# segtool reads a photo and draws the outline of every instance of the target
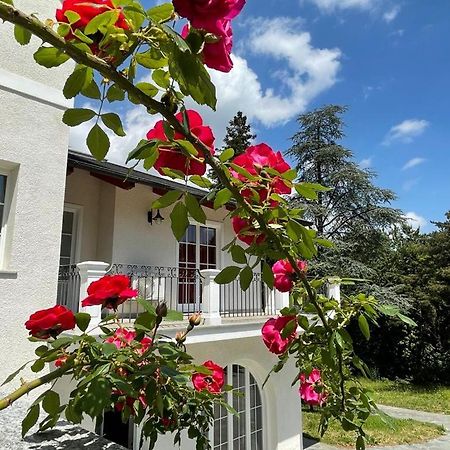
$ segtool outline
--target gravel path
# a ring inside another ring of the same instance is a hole
[[[381,409],[385,412],[393,417],[403,419],[412,419],[444,426],[448,433],[441,437],[425,443],[417,444],[408,444],[395,446],[369,447],[373,449],[392,450],[450,450],[450,416],[446,415],[424,412],[400,408],[388,406],[382,406]],[[307,450],[336,450],[339,448],[324,444],[305,438],[303,441],[304,449]]]

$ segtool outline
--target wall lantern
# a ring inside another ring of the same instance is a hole
[[[162,222],[165,220],[164,218],[161,214],[159,208],[154,216],[153,214],[153,210],[148,211],[148,222],[150,225],[163,223]]]

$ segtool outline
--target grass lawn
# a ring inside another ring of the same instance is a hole
[[[405,382],[382,380],[373,380],[361,379],[363,386],[371,390],[375,403],[437,413],[450,414],[450,387],[425,387],[415,386]]]
[[[384,423],[379,416],[371,416],[368,421],[365,429],[368,435],[368,445],[394,445],[409,444],[429,441],[446,433],[441,426],[416,421],[408,419],[392,419],[390,426]],[[354,448],[355,440],[355,434],[351,432],[344,432],[338,422],[332,422],[321,441],[327,444]],[[320,420],[320,412],[313,412],[303,411],[303,433],[308,437],[319,440],[318,428]]]

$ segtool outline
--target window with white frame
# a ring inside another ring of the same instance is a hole
[[[259,387],[253,375],[245,368],[239,365],[232,364],[226,367],[226,383],[233,385],[233,391],[226,394],[228,403],[231,404],[238,414],[237,416],[230,413],[223,407],[216,406],[214,411],[215,415],[210,437],[213,446],[213,450],[264,450],[263,429],[263,408],[261,392]]]
[[[76,263],[76,254],[77,242],[78,224],[79,210],[73,207],[65,206],[63,214],[62,233],[61,237],[60,260],[60,266],[67,266]]]
[[[10,202],[8,193],[9,189],[10,180],[11,180],[5,172],[0,171],[0,269],[4,267],[5,263],[6,232],[9,212],[9,202]]]

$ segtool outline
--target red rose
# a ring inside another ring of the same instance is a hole
[[[107,275],[89,285],[87,292],[89,296],[82,301],[82,307],[100,305],[104,308],[112,309],[116,310],[118,306],[127,300],[136,297],[139,291],[131,289],[131,282],[129,277],[124,275],[115,275],[111,276]]]
[[[189,158],[178,149],[169,147],[159,147],[159,156],[153,167],[161,174],[164,175],[163,168],[168,168],[174,170],[178,170],[182,172],[186,175],[203,175],[206,171],[206,165],[200,151],[198,157],[201,161]],[[186,112],[188,118],[189,126],[191,133],[201,140],[210,150],[214,155],[214,144],[215,138],[210,127],[203,125],[203,121],[200,115],[196,111],[188,110]],[[164,141],[169,141],[164,130],[163,121],[158,121],[153,128],[147,134],[147,139],[158,139]],[[175,132],[174,140],[185,139],[181,133]],[[175,117],[180,123],[184,122],[182,113],[178,113]]]
[[[207,27],[213,21],[227,19],[225,20],[230,20],[236,17],[242,10],[247,0],[173,0],[173,4],[177,13],[181,16],[190,20],[194,27],[201,29],[205,29],[210,32]]]
[[[69,310],[66,307],[58,305],[48,309],[38,311],[32,314],[29,319],[25,324],[26,329],[30,330],[30,335],[37,338],[46,339],[50,337],[54,338],[62,332],[68,330],[74,329],[76,325],[76,321],[73,312]]]
[[[59,368],[65,365],[68,359],[68,357],[69,356],[65,355],[60,357],[55,361],[55,366]]]
[[[267,144],[260,144],[258,145],[249,147],[244,153],[234,158],[233,163],[243,168],[252,175],[263,178],[255,181],[250,180],[244,175],[238,173],[232,170],[233,177],[234,176],[246,184],[241,193],[247,199],[252,198],[253,194],[250,188],[254,189],[258,193],[261,202],[266,200],[269,192],[279,194],[291,194],[291,188],[281,177],[268,173],[267,169],[276,170],[280,175],[292,169],[286,162],[280,152],[275,153]]]
[[[214,34],[219,38],[218,42],[210,43],[205,43],[202,54],[204,64],[213,69],[224,72],[230,72],[233,67],[233,63],[231,59],[231,54],[233,43],[233,34],[230,20],[217,20],[210,26],[208,31]],[[189,33],[189,27],[187,24],[182,31],[182,35],[185,39]]]
[[[289,292],[293,289],[296,274],[291,264],[288,260],[279,260],[273,265],[272,269],[274,276],[274,285],[277,290],[281,292]],[[299,269],[304,272],[307,270],[307,262],[298,260],[297,263]]]
[[[119,390],[112,390],[112,397],[119,396],[115,401],[114,406],[117,412],[121,412],[126,406],[129,408],[131,416],[136,416],[137,412],[134,405],[137,399],[144,409],[148,407],[147,399],[142,391],[136,400],[136,398],[130,396],[126,396],[123,391]]]
[[[104,340],[104,342],[113,344],[118,349],[124,348],[130,345],[133,340],[134,340],[136,336],[136,332],[132,330],[128,330],[124,328],[120,328],[115,331],[114,335],[109,337]]]
[[[259,230],[255,228],[250,220],[242,218],[236,216],[232,218],[232,223],[233,229],[237,236],[239,240],[249,245],[255,244],[261,244],[266,240],[266,236]]]
[[[80,29],[83,33],[85,28],[92,19],[98,15],[111,10],[116,10],[118,15],[115,23],[115,27],[127,30],[130,28],[125,16],[122,11],[122,8],[114,6],[112,0],[63,0],[62,7],[56,10],[56,18],[58,22],[69,23],[69,19],[65,15],[65,11],[72,11],[76,13],[80,16],[79,20],[71,25],[72,31],[65,36],[65,40],[78,40],[77,36],[71,32]],[[97,35],[90,36],[95,42],[89,46],[94,54],[99,54],[99,44],[102,38],[100,31]]]
[[[327,392],[317,392],[316,387],[323,385],[321,377],[321,372],[317,369],[313,369],[311,373],[307,379],[305,374],[300,374],[300,385],[299,392],[302,400],[307,404],[311,406],[321,406],[325,403],[328,396]]]
[[[199,373],[194,373],[192,376],[192,380],[194,387],[197,391],[201,391],[206,390],[213,394],[220,394],[222,388],[224,384],[224,369],[218,365],[211,361],[207,361],[202,365],[213,373],[207,375]]]
[[[263,342],[269,350],[271,352],[278,355],[285,353],[289,346],[298,334],[295,329],[290,335],[285,338],[282,337],[281,333],[288,323],[295,321],[296,323],[296,316],[281,316],[277,318],[271,318],[263,325],[262,330]]]

